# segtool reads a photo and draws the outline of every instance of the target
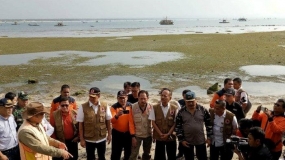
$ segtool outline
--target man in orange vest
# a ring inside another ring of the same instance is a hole
[[[77,160],[78,158],[78,139],[79,141],[78,132],[78,124],[76,121],[76,117],[77,113],[74,109],[70,110],[69,107],[69,99],[65,97],[62,97],[59,102],[60,104],[60,109],[52,113],[54,114],[50,116],[50,120],[51,124],[55,129],[55,131],[53,135],[56,139],[66,144],[67,147],[69,152],[72,153],[73,157],[74,158],[70,158],[70,160]],[[53,158],[53,160],[62,160],[62,158]]]
[[[20,150],[21,160],[51,160],[51,157],[62,157],[66,159],[73,156],[68,152],[66,150],[67,148],[65,144],[47,136],[43,127],[41,123],[45,113],[49,114],[49,110],[45,107],[44,107],[42,103],[36,102],[31,102],[26,108],[22,114],[24,121],[18,131],[18,137]]]
[[[273,111],[266,110],[263,112],[261,112],[261,106],[258,106],[256,110],[252,115],[252,119],[255,120],[261,121],[261,128],[264,130],[265,134],[265,139],[270,140],[271,144],[271,145],[267,147],[271,150],[271,155],[272,153],[273,160],[278,160],[281,155],[282,151],[282,145],[283,147],[282,140],[282,135],[285,130],[285,119],[284,115],[285,109],[285,100],[283,99],[278,99],[276,103],[274,103],[274,106]]]
[[[61,95],[54,99],[53,100],[51,104],[50,115],[52,115],[54,111],[56,111],[59,107],[59,102],[62,97],[65,97],[69,99],[70,106],[69,104],[70,109],[78,110],[77,109],[77,105],[75,99],[72,97],[70,97],[70,86],[66,84],[65,84],[61,86],[61,92],[60,90]]]

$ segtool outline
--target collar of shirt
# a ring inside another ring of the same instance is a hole
[[[89,101],[89,105],[90,107],[94,106],[97,107],[95,106],[100,106],[101,105],[100,101],[98,101],[98,105],[95,105]]]
[[[170,103],[168,103],[167,106],[168,109],[170,107]],[[162,105],[163,104],[161,102],[160,105],[162,107],[166,107]]]
[[[0,114],[0,119],[7,120],[13,115],[10,115],[10,116],[6,118],[1,115]]]
[[[226,114],[226,110],[225,110],[222,116],[217,116],[219,115],[215,114],[216,116],[225,118]]]

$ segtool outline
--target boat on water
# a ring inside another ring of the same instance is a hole
[[[243,22],[248,20],[245,18],[239,18],[238,21],[242,21]]]
[[[62,23],[63,22],[58,22],[55,26],[67,26]]]
[[[160,21],[159,24],[162,25],[173,25],[174,24],[172,20],[167,19],[167,16],[166,18]]]
[[[40,26],[36,23],[30,23],[27,25],[32,26]]]
[[[218,23],[230,23],[226,20],[224,19],[220,22]]]
[[[20,25],[16,22],[15,22],[13,23],[11,24],[13,25]]]

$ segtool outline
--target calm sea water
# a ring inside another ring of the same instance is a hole
[[[160,20],[150,19],[145,19],[143,20],[27,20],[23,21],[9,20],[4,20],[0,21],[0,37],[99,37],[122,36],[147,35],[168,34],[189,34],[218,33],[229,33],[233,34],[240,33],[262,32],[279,31],[285,31],[285,19],[249,19],[245,22],[241,22],[233,19],[228,19],[228,23],[220,23],[222,19],[171,19],[174,21],[174,25],[159,25]],[[65,26],[55,26],[58,22],[62,22]],[[36,24],[40,26],[29,26],[29,24]],[[15,21],[19,25],[12,25]]]

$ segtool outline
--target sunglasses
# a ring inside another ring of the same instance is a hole
[[[274,103],[274,106],[280,107],[281,105],[277,103]]]
[[[66,108],[70,105],[64,104],[59,106],[63,107],[67,107]]]

